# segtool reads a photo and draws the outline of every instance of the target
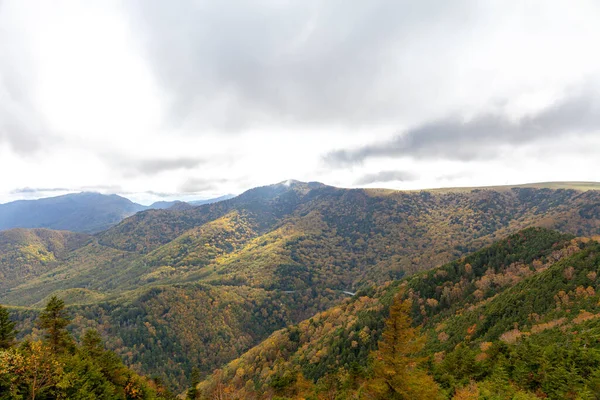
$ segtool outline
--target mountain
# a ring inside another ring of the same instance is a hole
[[[86,244],[90,239],[87,235],[63,231],[56,231],[45,229],[13,229],[6,231],[0,231],[0,292],[4,289],[20,284],[54,269],[68,253]]]
[[[378,347],[394,295],[409,300],[412,305],[409,316],[417,324],[421,324],[426,342],[422,353],[422,366],[435,380],[444,398],[549,398],[554,399],[596,397],[599,389],[597,369],[600,364],[600,309],[597,276],[600,271],[600,243],[538,228],[530,228],[508,237],[490,246],[445,265],[386,285],[364,289],[342,304],[299,323],[276,332],[263,342],[215,373],[198,386],[205,397],[220,391],[229,392],[230,399],[315,397],[320,393],[332,398],[353,398],[367,387],[374,374],[371,355]]]
[[[212,199],[201,200],[188,203],[180,201],[160,201],[147,206],[135,203],[123,197],[116,195],[104,195],[99,193],[84,192],[34,200],[21,200],[8,203],[0,204],[0,230],[5,230],[13,228],[44,228],[93,234],[107,229],[119,223],[125,218],[143,210],[156,209],[171,209],[180,210],[190,208],[194,205],[209,204],[232,198],[234,195],[227,195]]]
[[[234,195],[229,194],[218,197],[200,200],[196,200],[187,202],[177,200],[173,201],[162,201],[156,202],[147,207],[147,209],[163,209],[180,210],[184,210],[192,208],[196,206],[215,203],[221,201],[227,200],[236,196]]]
[[[47,228],[57,230],[66,230],[87,233],[93,233],[98,232],[118,223],[124,218],[146,208],[118,195],[105,195],[97,193],[79,193],[35,200],[20,200],[0,205],[0,231],[12,228]]]
[[[195,206],[214,203],[217,202],[227,200],[235,197],[236,195],[231,194],[227,194],[222,196],[214,198],[200,200],[190,201],[188,203]]]
[[[110,338],[106,343],[129,363],[145,373],[160,376],[173,387],[184,388],[193,365],[206,374],[239,356],[277,330],[299,322],[343,302],[352,293],[370,287],[385,287],[387,282],[415,276],[468,254],[528,227],[539,226],[578,236],[600,235],[600,192],[563,189],[514,188],[408,192],[373,189],[341,189],[314,182],[287,181],[252,189],[232,199],[190,208],[141,211],[112,227],[70,247],[69,251],[52,253],[55,259],[26,280],[10,279],[0,290],[0,302],[17,307],[22,334],[35,331],[29,322],[38,308],[53,294],[65,299],[75,317],[74,332],[93,326]],[[13,269],[11,261],[1,268]],[[562,241],[560,234],[552,240]]]
[[[176,200],[174,201],[160,201],[152,203],[151,205],[146,208],[148,209],[167,209],[178,206],[181,204],[185,204],[185,203],[181,201]]]

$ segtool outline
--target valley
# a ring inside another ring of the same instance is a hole
[[[73,319],[70,329],[77,338],[92,327],[100,332],[108,348],[116,352],[127,365],[148,376],[157,376],[176,392],[188,387],[193,366],[208,380],[200,385],[207,392],[214,389],[214,369],[222,368],[222,382],[246,396],[277,395],[277,390],[268,385],[272,376],[297,376],[301,364],[303,378],[315,383],[335,376],[326,371],[368,366],[368,354],[375,349],[393,295],[400,288],[412,302],[412,318],[428,335],[427,354],[450,353],[482,315],[470,310],[485,310],[485,315],[502,315],[495,307],[506,307],[502,296],[554,268],[548,259],[555,251],[559,259],[581,253],[587,239],[600,234],[600,191],[562,188],[560,184],[505,188],[483,188],[405,192],[373,189],[341,189],[317,183],[290,182],[252,189],[234,198],[200,206],[138,212],[112,227],[93,235],[43,229],[14,229],[0,232],[0,303],[6,305],[17,320],[20,337],[40,337],[33,320],[53,294],[64,300]],[[468,345],[496,341],[516,323],[527,325],[526,317],[521,316],[484,327],[475,326]],[[352,335],[331,347],[329,335],[355,329],[361,340]],[[532,310],[541,324],[552,316],[546,308]],[[311,330],[292,343],[284,342],[291,332]],[[281,364],[269,366],[271,356],[257,356],[263,352],[276,355]],[[270,343],[281,343],[284,353],[267,349]],[[232,378],[242,366],[244,386]],[[261,382],[251,391],[244,392],[247,381]],[[465,383],[442,383],[449,392]],[[297,389],[292,384],[279,389],[288,395]],[[518,242],[517,232],[528,238],[525,244]],[[471,275],[464,275],[465,264],[470,264]],[[564,286],[565,294],[579,287]],[[320,354],[302,354],[309,348]],[[518,243],[506,246],[506,239]]]

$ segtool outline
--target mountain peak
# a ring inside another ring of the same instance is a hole
[[[281,187],[281,186],[295,189],[296,188],[305,188],[312,189],[327,186],[324,184],[319,182],[313,181],[305,182],[294,179],[287,179],[289,180],[282,181],[270,186]]]

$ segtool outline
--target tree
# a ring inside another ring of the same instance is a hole
[[[197,387],[200,382],[200,372],[198,368],[193,366],[191,376],[191,383],[190,387],[187,392],[187,399],[195,399],[197,398],[199,393]]]
[[[8,311],[4,307],[0,305],[0,349],[8,349],[13,345],[16,334],[17,333],[14,328],[15,326],[15,322],[11,321]]]
[[[89,356],[95,360],[99,359],[105,352],[102,340],[102,338],[97,330],[93,329],[88,329],[85,333],[82,339],[82,348]]]
[[[21,369],[23,371],[21,375],[23,381],[28,388],[28,397],[32,400],[45,393],[52,392],[55,388],[56,383],[59,381],[63,374],[63,365],[52,352],[49,347],[40,341],[26,342],[22,344],[23,362]]]
[[[70,320],[66,312],[64,301],[54,296],[52,296],[39,318],[39,326],[46,331],[45,336],[48,342],[50,349],[54,354],[62,351],[72,342],[70,336],[66,328],[69,324]]]
[[[412,320],[409,314],[411,307],[411,300],[402,300],[402,294],[397,294],[390,309],[390,314],[386,322],[378,350],[373,355],[373,378],[368,383],[366,389],[367,398],[375,399],[408,400],[416,399],[423,400],[435,399],[439,398],[439,388],[433,379],[423,370],[419,369],[418,364],[424,359],[416,357],[423,347],[425,338],[420,334],[420,330],[412,326]]]

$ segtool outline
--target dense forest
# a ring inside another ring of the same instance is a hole
[[[43,333],[43,338],[36,340],[24,340],[19,343],[15,340],[16,335],[15,322],[11,320],[8,311],[0,305],[0,399],[116,399],[176,399],[163,384],[160,379],[146,379],[125,366],[119,357],[113,352],[105,350],[101,335],[95,330],[86,330],[78,344],[66,328],[71,322],[63,301],[52,296],[37,319],[37,325]]]
[[[342,304],[295,325],[276,332],[269,338],[198,385],[198,398],[247,399],[257,398],[370,399],[539,399],[597,399],[600,395],[600,298],[597,276],[600,271],[600,243],[539,228],[531,228],[510,236],[489,247],[438,268],[381,286],[364,289]]]
[[[137,372],[158,378],[177,392],[188,387],[194,367],[200,381],[219,369],[227,381],[228,363],[255,351],[257,345],[285,337],[286,329],[299,329],[329,318],[330,323],[309,328],[324,333],[337,327],[349,313],[365,330],[343,340],[336,351],[352,354],[358,366],[367,369],[369,356],[376,349],[395,290],[402,285],[404,298],[411,300],[411,317],[415,324],[423,324],[423,335],[435,337],[421,351],[448,352],[448,346],[456,345],[465,326],[472,327],[479,317],[468,308],[493,307],[500,293],[545,271],[553,254],[570,254],[583,246],[583,239],[574,244],[574,237],[589,237],[600,234],[600,192],[560,189],[514,188],[405,192],[386,190],[340,189],[316,183],[295,182],[253,189],[235,198],[202,206],[140,212],[96,236],[40,229],[0,231],[0,303],[5,304],[19,330],[18,339],[35,341],[44,337],[36,321],[50,298],[61,298],[73,319],[67,330],[79,341],[92,328],[104,338],[106,346]],[[521,248],[508,248],[498,258],[497,270],[473,258],[465,268],[462,258],[504,238],[532,226],[551,228],[564,233],[546,230]],[[305,342],[302,334],[298,340],[318,352],[308,357],[323,362],[303,364],[302,378],[315,384],[323,380],[337,355],[322,351],[323,343]],[[479,327],[472,337],[489,341],[515,321],[505,321],[483,331]],[[449,325],[435,334],[430,330],[445,323]],[[272,393],[260,386],[251,393]],[[510,265],[504,265],[506,254],[513,254]],[[462,319],[448,319],[459,311]],[[466,277],[460,268],[472,270]]]

